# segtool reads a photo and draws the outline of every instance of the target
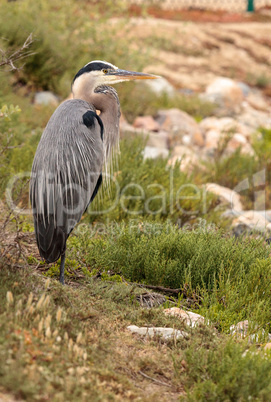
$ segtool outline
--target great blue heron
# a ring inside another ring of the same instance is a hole
[[[60,282],[64,285],[64,273],[66,242],[75,225],[80,221],[82,215],[96,195],[102,181],[102,168],[104,163],[107,168],[112,151],[118,145],[120,108],[118,96],[114,88],[105,85],[139,79],[152,79],[157,77],[153,75],[122,70],[107,62],[97,60],[88,63],[76,74],[72,83],[73,99],[63,102],[52,115],[43,133],[36,152],[32,168],[30,184],[30,199],[33,211],[36,239],[41,257],[48,263],[56,262],[61,256],[60,271]],[[96,114],[96,110],[100,110],[100,115]]]

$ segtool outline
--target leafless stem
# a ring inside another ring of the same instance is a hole
[[[152,381],[164,386],[171,387],[170,385],[164,382],[163,382],[151,377],[144,373],[140,370],[137,372],[142,375],[144,377],[150,380],[152,380]]]
[[[26,39],[22,46],[18,49],[14,51],[4,51],[4,50],[0,48],[0,67],[6,66],[6,65],[10,67],[11,70],[18,70],[18,68],[15,64],[17,61],[22,59],[35,53],[29,51],[29,47],[31,46],[34,41],[32,32]]]

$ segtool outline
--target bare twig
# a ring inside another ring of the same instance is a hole
[[[157,286],[144,284],[131,283],[129,282],[131,284],[138,286],[138,287],[150,289],[160,291],[166,293],[175,294],[184,293],[182,288],[175,289],[167,288],[161,286]]]
[[[31,46],[34,41],[32,32],[30,34],[26,39],[22,46],[18,49],[14,51],[4,51],[4,50],[0,48],[0,67],[6,66],[6,65],[10,66],[11,70],[18,70],[18,67],[15,66],[15,63],[18,61],[35,53],[29,51],[29,47]]]
[[[148,292],[146,292],[142,294],[136,295],[136,299],[140,304],[143,307],[152,308],[156,306],[158,306],[166,302],[166,300],[165,296],[164,296],[159,293],[151,293],[147,291]]]
[[[164,386],[170,387],[172,386],[168,384],[163,382],[151,377],[144,373],[140,370],[137,372],[142,375],[144,377],[150,380],[152,380],[152,381]]]
[[[0,226],[0,246],[2,250],[1,257],[2,259],[6,259],[7,264],[14,266],[20,262],[18,261],[22,258],[26,263],[26,258],[24,254],[23,245],[22,243],[25,237],[22,233],[22,230],[20,218],[8,205],[6,210],[5,208],[4,211],[5,217]],[[8,237],[8,226],[12,219],[15,226],[15,232],[14,237],[7,242],[6,241]],[[21,186],[15,201],[15,206],[21,198],[24,187],[25,186]],[[13,259],[12,263],[10,260],[11,256],[9,255],[12,254]]]

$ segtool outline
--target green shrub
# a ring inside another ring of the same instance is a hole
[[[271,372],[271,360],[254,351],[245,352],[244,348],[230,340],[220,345],[214,342],[209,348],[194,344],[185,352],[185,359],[188,369],[186,374],[188,382],[186,388],[188,392],[187,396],[180,400],[191,401],[233,401],[247,401],[251,400],[264,401],[268,401],[271,390],[271,385],[268,376]]]
[[[72,236],[68,242],[72,255],[83,256],[82,266],[101,271],[108,271],[123,275],[127,280],[172,288],[180,288],[184,290],[184,297],[192,296],[201,303],[195,305],[204,316],[216,325],[220,330],[228,331],[231,325],[245,319],[250,319],[252,323],[257,323],[256,327],[250,329],[259,331],[266,330],[267,335],[271,318],[269,303],[270,305],[271,278],[270,247],[265,244],[262,239],[246,238],[239,240],[225,235],[219,231],[211,230],[207,227],[199,227],[192,230],[180,229],[168,222],[162,224],[135,220],[125,225],[110,225],[101,229],[98,224],[96,228],[86,226],[76,231],[76,236]]]
[[[244,280],[259,259],[263,259],[268,266],[269,249],[258,240],[248,238],[239,243],[233,238],[224,237],[222,233],[214,231],[208,231],[199,229],[193,231],[181,230],[168,222],[163,224],[141,223],[132,220],[129,225],[119,227],[119,232],[114,234],[115,228],[111,228],[113,233],[89,240],[88,245],[88,253],[85,257],[90,266],[97,268],[108,269],[120,272],[128,278],[134,281],[144,281],[151,284],[177,288],[187,283],[194,289],[204,286],[208,290],[212,290],[217,284],[222,271],[228,280],[239,281],[241,273]]]
[[[13,114],[10,118],[10,120],[0,119],[0,138],[1,142],[0,157],[0,172],[1,176],[0,189],[0,195],[3,195],[9,180],[16,174],[23,172],[30,172],[37,145],[41,135],[41,129],[32,130],[30,137],[29,134],[29,127],[21,122],[21,114],[17,115]],[[24,189],[23,193],[25,193]]]
[[[271,313],[270,313],[268,296],[271,290],[271,265],[269,259],[260,257],[252,260],[246,268],[243,263],[239,263],[236,270],[226,269],[222,266],[218,273],[215,289],[211,292],[206,292],[203,297],[204,301],[202,309],[201,307],[202,314],[209,317],[211,321],[215,323],[218,328],[228,331],[232,324],[249,318],[251,326],[250,331],[260,333],[259,339],[266,337],[270,327]]]

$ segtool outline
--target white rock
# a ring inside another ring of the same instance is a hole
[[[240,111],[241,107],[244,97],[242,90],[238,84],[234,81],[228,78],[224,77],[217,77],[206,89],[205,93],[201,96],[205,99],[217,104],[220,107],[226,110],[231,110],[235,112]]]
[[[143,155],[143,159],[155,159],[159,157],[166,158],[168,158],[169,155],[169,151],[167,149],[155,147],[147,146],[144,148]]]
[[[152,91],[158,95],[161,95],[165,93],[170,96],[174,96],[175,92],[176,93],[175,89],[165,78],[161,77],[160,78],[153,80],[147,80],[145,83]]]
[[[155,337],[160,337],[164,339],[164,340],[177,339],[184,338],[188,338],[188,334],[184,331],[176,330],[172,328],[156,327],[139,327],[135,325],[131,325],[126,328],[134,334],[137,334],[143,336],[152,338]]]
[[[232,138],[234,140],[240,144],[244,145],[245,143],[246,145],[247,141],[245,137],[243,137],[245,136],[239,133],[235,133]]]
[[[241,234],[246,231],[258,231],[260,232],[271,231],[271,222],[270,224],[266,218],[260,213],[258,211],[248,210],[249,211],[244,211],[240,213],[240,214],[232,223],[233,228],[234,232],[237,236]]]
[[[58,106],[59,102],[59,101],[56,95],[49,91],[43,91],[41,92],[37,92],[34,97],[34,104],[37,105],[49,105]]]
[[[241,202],[241,196],[236,192],[235,191],[215,183],[207,183],[206,186],[206,191],[214,194],[218,196],[222,202],[229,204],[230,209],[235,213],[238,213],[244,210]]]
[[[172,307],[164,310],[165,315],[168,315],[178,317],[182,321],[188,326],[192,327],[192,328],[201,323],[204,323],[204,317],[196,313],[190,312],[191,311],[186,311],[176,307]]]

